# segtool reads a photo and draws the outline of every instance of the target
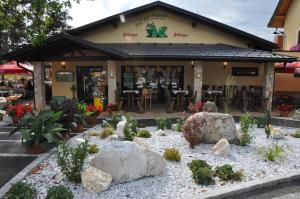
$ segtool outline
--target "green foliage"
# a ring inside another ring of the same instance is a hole
[[[21,132],[22,138],[22,142],[26,144],[27,145],[37,145],[43,142],[48,142],[46,141],[54,142],[58,141],[59,137],[61,137],[60,132],[64,130],[57,122],[58,122],[58,120],[62,114],[63,113],[59,112],[54,113],[53,111],[47,110],[43,110],[38,113],[30,114],[26,114],[18,127],[9,134],[11,135],[19,131]]]
[[[163,155],[166,160],[174,161],[178,162],[181,161],[181,157],[180,153],[177,149],[173,148],[167,148],[166,150],[165,148],[164,154],[165,155]]]
[[[247,112],[248,113],[243,114],[240,119],[240,129],[241,133],[240,142],[241,146],[245,146],[249,144],[250,144],[251,140],[251,136],[250,135],[249,130],[253,127],[254,121],[251,115]]]
[[[58,164],[60,167],[62,172],[69,181],[77,183],[81,182],[81,173],[83,169],[84,160],[87,156],[89,151],[89,147],[87,139],[85,142],[80,144],[77,148],[71,148],[68,144],[64,142],[59,145],[57,152],[57,160]]]
[[[192,160],[191,162],[186,165],[190,168],[190,169],[192,172],[192,177],[196,184],[207,185],[215,184],[215,180],[212,177],[213,172],[211,168],[212,168],[206,161],[202,160]]]
[[[172,122],[170,117],[166,117],[157,119],[156,120],[157,129],[161,129],[162,130],[167,129],[171,129],[172,125]]]
[[[228,164],[227,164],[220,166],[216,167],[215,172],[214,170],[214,175],[219,177],[221,180],[228,181],[241,181],[241,180],[243,176],[242,172],[234,172],[232,166]]]
[[[114,112],[110,121],[111,126],[115,129],[117,128],[117,124],[121,121],[122,121],[122,114],[119,112],[115,113]]]
[[[300,131],[297,131],[293,134],[291,135],[295,138],[300,138]]]
[[[140,130],[137,135],[139,137],[146,138],[150,138],[152,136],[150,132],[148,130],[142,129],[144,130]]]
[[[99,152],[99,149],[97,145],[95,144],[91,145],[90,145],[88,149],[89,154],[94,154]]]
[[[7,199],[33,199],[37,198],[37,190],[30,184],[23,182],[20,181],[12,185],[7,193]]]
[[[266,125],[266,118],[264,117],[257,117],[259,118],[255,119],[255,121],[257,125],[258,128],[264,128]]]
[[[259,149],[259,153],[267,160],[270,161],[274,161],[278,158],[280,158],[284,156],[286,152],[286,148],[288,148],[288,146],[285,147],[280,145],[277,143],[272,143],[274,144],[267,146],[269,147],[262,147]]]
[[[267,137],[268,139],[271,133],[271,125],[266,125],[265,128],[265,133]]]
[[[137,134],[139,130],[138,125],[138,124],[137,120],[130,117],[127,117],[127,121],[123,130],[123,133],[126,141],[127,140],[132,141]]]
[[[54,186],[48,189],[47,195],[45,199],[73,199],[74,196],[71,190],[68,188],[62,185],[57,185],[59,186]]]
[[[180,118],[176,120],[177,124],[176,122],[176,131],[181,132],[182,132],[182,127],[185,121],[184,119]]]
[[[109,136],[114,134],[114,129],[109,127],[106,127],[105,129],[104,127],[100,135],[100,138],[104,139],[105,138]]]

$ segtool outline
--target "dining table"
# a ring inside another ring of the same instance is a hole
[[[177,96],[177,110],[179,111],[184,109],[184,102],[185,104],[184,96],[188,95],[189,92],[186,90],[172,90],[172,93]]]
[[[218,90],[208,90],[204,92],[211,96],[213,101],[218,105],[221,105],[219,104],[218,103],[218,97],[222,95],[224,93],[222,91]]]
[[[138,95],[140,91],[138,90],[123,90],[123,92],[126,96],[127,94],[128,109],[129,110],[133,110],[134,108],[134,95]]]

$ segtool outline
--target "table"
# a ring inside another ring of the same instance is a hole
[[[188,95],[189,92],[186,90],[172,90],[172,93],[176,95],[177,97],[177,108],[178,110],[182,110],[184,107],[184,95]]]
[[[6,97],[4,95],[8,96],[7,95],[9,94],[9,91],[6,91],[0,90],[0,96],[2,97]]]
[[[139,90],[123,90],[123,93],[126,94],[127,94],[128,108],[129,110],[133,110],[134,104],[134,94],[138,95],[139,94]]]
[[[217,98],[218,95],[222,95],[224,93],[222,91],[218,90],[208,90],[204,92],[208,94],[213,96],[212,97],[213,100],[216,104],[217,106],[221,105],[217,102],[219,102]]]
[[[217,90],[209,90],[204,92],[208,93],[209,95],[216,94],[221,94],[224,92]]]

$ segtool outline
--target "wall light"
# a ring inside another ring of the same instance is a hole
[[[125,17],[122,13],[120,16],[120,19],[121,23],[125,23],[126,21]]]
[[[66,66],[66,63],[67,62],[63,61],[62,60],[61,65],[65,70]]]
[[[229,63],[225,61],[224,63],[223,61],[223,64],[224,70],[228,64]]]

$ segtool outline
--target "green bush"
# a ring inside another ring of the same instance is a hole
[[[243,176],[242,172],[235,172],[233,171],[233,167],[231,165],[225,164],[226,165],[216,167],[215,172],[214,170],[214,175],[219,177],[221,180],[228,181],[241,181],[241,180]]]
[[[122,114],[119,112],[115,113],[114,112],[110,121],[111,126],[115,129],[117,128],[117,124],[121,121],[122,121]]]
[[[93,154],[98,153],[99,149],[97,145],[95,144],[91,145],[90,145],[88,150],[89,154]]]
[[[174,161],[178,162],[181,161],[181,157],[180,153],[177,149],[173,148],[167,148],[166,150],[165,148],[164,154],[165,155],[163,155],[166,160]]]
[[[297,131],[293,134],[291,135],[295,138],[300,138],[300,131]]]
[[[276,159],[284,156],[286,152],[286,150],[284,146],[282,146],[277,143],[276,143],[266,147],[261,147],[259,150],[259,152],[266,160],[271,161],[275,161]],[[287,149],[289,147],[287,146],[286,146]]]
[[[266,125],[266,118],[264,117],[258,117],[255,121],[257,125],[258,128],[264,128]]]
[[[58,146],[57,155],[57,160],[58,164],[60,167],[62,172],[68,180],[72,182],[79,183],[81,182],[81,173],[83,169],[84,159],[87,157],[89,149],[88,141],[86,140],[85,142],[80,144],[77,148],[71,148],[68,144],[64,142],[62,143]]]
[[[177,122],[176,125],[176,131],[181,132],[182,132],[182,127],[185,121],[186,120],[179,118],[181,119],[177,119],[176,122]]]
[[[33,199],[37,198],[37,192],[36,190],[31,184],[19,181],[18,183],[12,184],[12,185],[7,193],[7,199]]]
[[[162,130],[167,129],[171,129],[172,125],[172,122],[170,117],[166,117],[157,119],[156,120],[157,129],[161,129]]]
[[[213,172],[211,168],[212,168],[206,161],[202,160],[192,160],[191,162],[186,165],[190,168],[190,169],[192,172],[192,177],[195,183],[203,185],[208,185],[215,184],[215,180],[212,177]]]
[[[132,141],[137,134],[139,130],[137,120],[134,119],[130,117],[129,118],[128,116],[127,121],[123,130],[123,133],[126,141],[127,140]]]
[[[149,131],[144,129],[145,130],[140,130],[137,135],[139,137],[146,138],[150,138],[152,136],[150,132]]]
[[[109,136],[114,134],[114,129],[109,127],[106,127],[105,129],[104,127],[100,135],[100,138],[103,139]]]
[[[240,144],[241,146],[245,146],[249,144],[250,144],[251,140],[250,130],[253,126],[254,121],[251,115],[247,112],[248,113],[243,114],[240,119],[240,132],[241,130]]]
[[[64,186],[60,185],[56,186],[54,186],[48,189],[47,195],[45,199],[73,199],[74,196],[73,195],[72,191],[68,188]]]

